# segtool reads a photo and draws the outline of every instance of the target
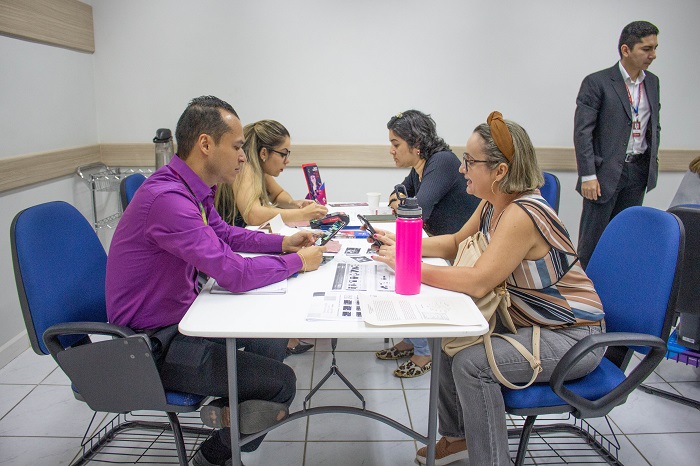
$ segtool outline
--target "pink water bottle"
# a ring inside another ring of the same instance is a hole
[[[395,287],[396,293],[404,295],[412,295],[420,293],[421,277],[422,237],[423,230],[422,211],[415,197],[402,197],[397,208],[396,235],[396,254]],[[402,185],[398,185],[394,188],[397,194],[401,192],[406,196],[406,188]]]

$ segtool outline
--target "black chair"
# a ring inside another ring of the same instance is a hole
[[[682,272],[676,309],[680,319],[678,327],[677,343],[693,350],[700,351],[700,205],[689,204],[672,207],[668,211],[680,218],[684,225],[686,237],[685,264]]]
[[[646,207],[632,207],[621,212],[610,222],[597,245],[586,270],[603,303],[607,333],[587,336],[572,347],[558,363],[549,383],[536,383],[523,390],[503,389],[507,413],[527,417],[520,433],[520,441],[515,464],[520,466],[524,462],[531,432],[539,430],[534,424],[539,414],[571,413],[578,419],[605,417],[613,408],[625,402],[628,395],[652,373],[666,354],[666,343],[672,324],[684,254],[684,227],[674,214]],[[607,346],[605,356],[595,370],[583,378],[564,382],[572,367],[592,350]],[[574,424],[562,423],[555,426],[541,426],[544,431],[569,431],[587,440],[613,464],[619,464],[589,432]],[[645,354],[643,360],[626,375],[625,371],[634,351]]]
[[[84,402],[93,410],[114,413],[148,410],[166,412],[169,422],[130,422],[127,427],[159,431],[170,430],[173,434],[180,466],[186,466],[188,459],[181,426],[177,414],[196,411],[204,400],[202,396],[165,391],[151,351],[151,340],[145,335],[136,333],[129,328],[107,323],[105,293],[106,254],[89,222],[72,206],[64,202],[50,202],[25,209],[16,215],[11,225],[11,246],[15,277],[21,307],[32,348],[39,355],[51,354],[71,381],[75,397]],[[124,431],[125,426],[118,424],[101,441],[87,449],[75,464],[81,464],[95,457],[116,432]],[[208,436],[212,429],[185,427],[188,434]]]
[[[540,192],[550,206],[558,213],[560,201],[560,182],[557,176],[548,172],[543,172],[545,183],[540,189]]]
[[[692,204],[673,206],[667,211],[679,217],[685,227],[685,253],[684,264],[681,276],[675,311],[679,320],[675,336],[676,344],[689,349],[696,353],[700,352],[700,205]],[[646,385],[639,386],[643,391],[700,409],[700,402],[695,400]]]
[[[131,201],[136,191],[146,179],[144,175],[140,173],[134,173],[122,179],[120,183],[120,198],[122,210],[123,212],[127,207]]]

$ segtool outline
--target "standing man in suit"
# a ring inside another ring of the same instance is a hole
[[[647,21],[635,21],[624,27],[619,40],[618,49],[621,59],[613,67],[591,74],[583,80],[576,102],[574,141],[579,179],[576,188],[583,198],[583,208],[579,230],[578,253],[581,263],[585,269],[599,239],[610,220],[625,208],[642,204],[645,193],[656,186],[658,171],[658,151],[660,135],[659,114],[660,106],[658,77],[646,70],[656,57],[658,28]]]

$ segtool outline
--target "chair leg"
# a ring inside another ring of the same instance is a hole
[[[537,416],[535,415],[533,416],[527,416],[522,428],[517,454],[515,462],[515,466],[522,466],[524,463],[530,436],[536,420]]]
[[[188,458],[184,442],[184,440],[179,420],[176,413],[172,412],[168,412],[167,414],[172,430],[174,438],[178,456],[180,466],[188,466]]]

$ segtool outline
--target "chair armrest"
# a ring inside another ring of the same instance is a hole
[[[580,412],[583,418],[587,418],[604,416],[614,407],[618,405],[651,374],[665,356],[667,350],[666,343],[661,339],[653,335],[634,333],[616,332],[614,333],[589,335],[578,342],[564,355],[555,368],[550,379],[550,386],[557,395]],[[652,348],[643,359],[620,384],[607,394],[596,400],[589,400],[578,395],[564,386],[564,381],[569,373],[579,361],[594,349],[609,346],[644,346]]]
[[[67,322],[54,325],[46,329],[43,335],[44,342],[50,353],[54,356],[65,349],[64,345],[60,341],[59,337],[66,335],[92,334],[99,335],[104,335],[122,338],[126,338],[136,335],[134,331],[127,327],[101,322]],[[147,337],[146,339],[150,347],[150,341]]]

